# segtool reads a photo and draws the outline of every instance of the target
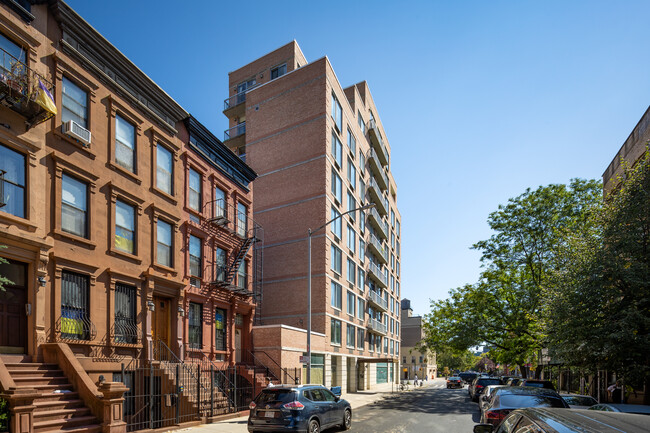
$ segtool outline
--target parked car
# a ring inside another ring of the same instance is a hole
[[[515,377],[514,376],[510,376],[504,375],[499,377],[502,383],[502,384],[506,385],[508,380],[511,378]]]
[[[479,407],[482,413],[484,408],[489,406],[490,402],[495,390],[499,388],[505,387],[505,385],[487,385],[485,389],[482,394],[479,398]]]
[[[514,377],[509,379],[508,380],[506,384],[506,385],[511,386],[517,386],[518,384],[522,379],[518,377]]]
[[[498,427],[491,424],[479,424],[474,426],[473,433],[515,433],[524,432],[547,433],[639,433],[648,431],[648,424],[647,419],[644,415],[598,412],[579,409],[573,410],[568,410],[557,408],[548,408],[536,407],[516,410],[508,415]]]
[[[475,372],[463,372],[458,374],[458,376],[462,378],[465,383],[471,383],[475,378],[479,376],[479,373]]]
[[[460,377],[456,377],[452,376],[453,377],[448,377],[446,383],[447,389],[452,388],[457,388],[455,387],[462,388],[463,386],[463,381]]]
[[[637,414],[650,415],[650,406],[643,405],[627,404],[604,403],[600,403],[589,407],[589,410],[613,412],[632,413]]]
[[[518,386],[525,386],[542,388],[555,390],[555,388],[552,382],[550,381],[534,379],[521,379],[521,380],[518,384]]]
[[[284,431],[317,433],[330,427],[339,426],[346,430],[351,429],[352,413],[350,404],[345,400],[335,396],[329,389],[320,385],[306,385],[290,386],[281,385],[262,390],[249,405],[250,413],[248,421],[248,432]]]
[[[590,396],[574,394],[560,394],[563,399],[567,402],[572,409],[586,409],[596,404],[597,404],[597,400]]]
[[[510,387],[506,386],[497,390],[491,399],[490,405],[484,409],[481,415],[481,423],[499,425],[504,418],[512,411],[519,408],[538,407],[549,407],[568,408],[569,406],[560,396],[557,392],[548,389],[529,387]]]
[[[472,401],[478,402],[479,397],[483,392],[486,386],[491,385],[500,385],[501,383],[498,378],[483,377],[479,377],[475,379],[471,386],[471,390],[470,395]]]

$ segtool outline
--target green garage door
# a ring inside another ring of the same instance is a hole
[[[377,363],[376,367],[377,371],[376,375],[377,379],[376,383],[378,384],[383,383],[387,383],[388,381],[388,363]]]

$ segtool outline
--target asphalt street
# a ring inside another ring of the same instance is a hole
[[[369,405],[360,408],[354,412],[351,432],[360,433],[419,433],[467,433],[472,431],[474,424],[479,422],[480,415],[478,405],[470,400],[466,387],[459,389],[450,389],[435,387],[425,387],[402,393],[395,394]]]

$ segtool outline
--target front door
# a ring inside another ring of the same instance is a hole
[[[241,361],[241,329],[237,328],[235,330],[235,361],[238,363],[242,362]]]
[[[11,261],[5,264],[0,264],[0,275],[10,280],[12,284],[5,285],[5,291],[0,291],[0,353],[25,353],[27,344],[27,321],[26,310],[27,288],[26,282],[27,278],[27,264]]]
[[[155,308],[153,312],[152,329],[152,333],[154,341],[159,340],[166,344],[169,348],[171,344],[171,299],[154,296],[153,301]]]

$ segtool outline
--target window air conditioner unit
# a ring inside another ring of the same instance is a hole
[[[69,136],[79,141],[86,147],[91,144],[91,132],[72,120],[69,120],[62,125],[63,132]]]

